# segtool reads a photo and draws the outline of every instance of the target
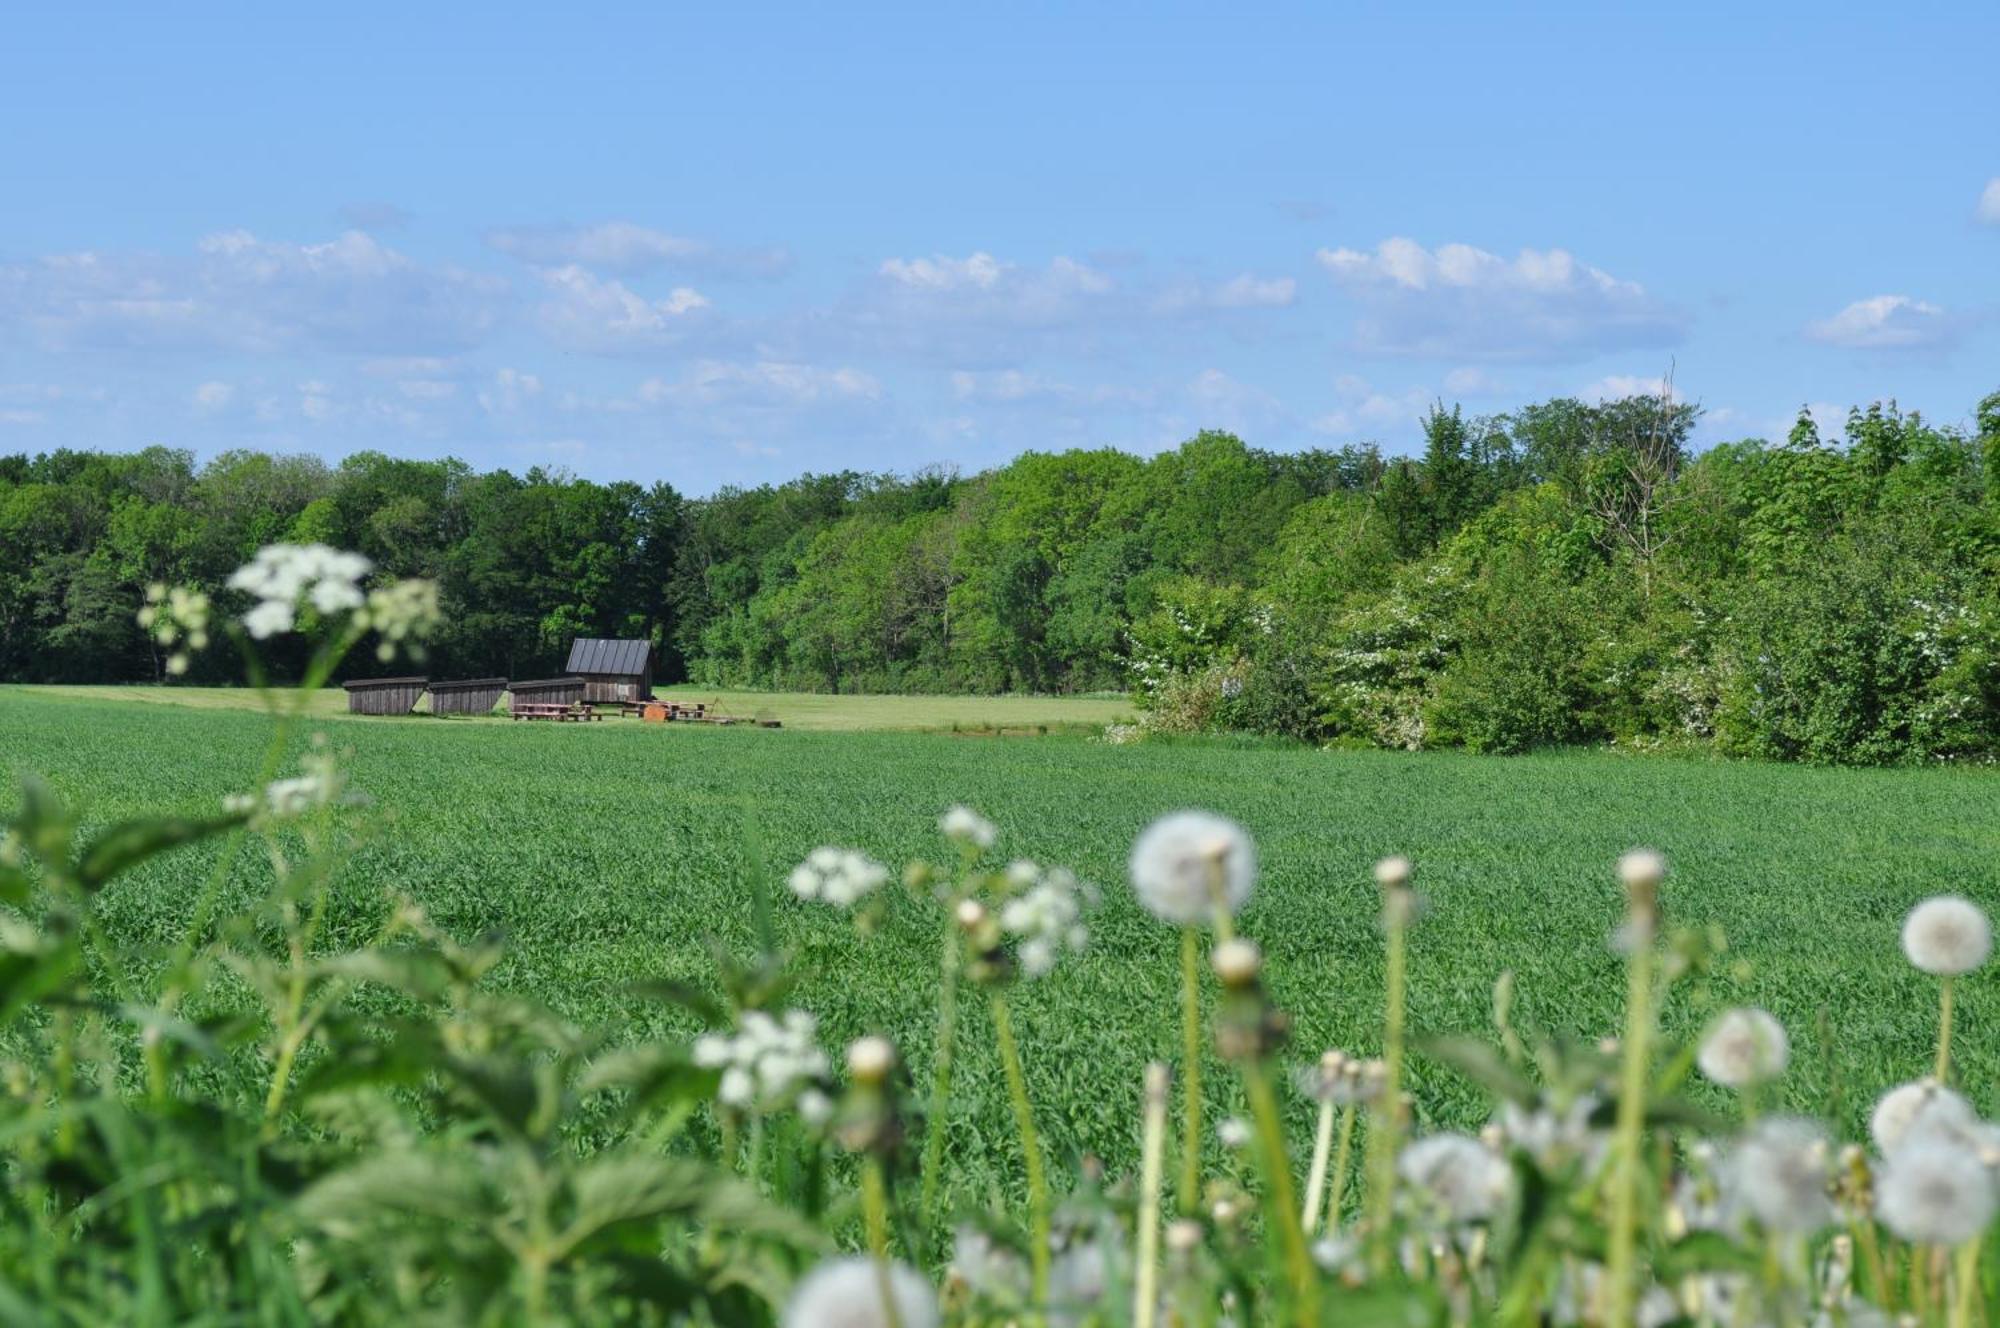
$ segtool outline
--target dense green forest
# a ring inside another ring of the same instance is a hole
[[[182,450],[0,457],[0,680],[150,681],[162,666],[133,616],[150,582],[215,587],[258,546],[281,539],[359,548],[390,574],[436,578],[448,618],[430,664],[434,676],[553,673],[572,635],[649,636],[660,644],[665,679],[814,690],[1134,690],[1160,730],[1228,729],[1389,746],[1511,751],[1559,743],[1685,744],[1787,759],[1874,762],[1991,758],[2000,745],[2000,393],[1979,404],[1970,430],[1939,427],[1888,404],[1851,412],[1842,439],[1822,438],[1805,414],[1787,439],[1689,449],[1697,409],[1644,396],[1596,404],[1561,398],[1492,418],[1433,409],[1420,457],[1385,458],[1375,446],[1275,454],[1208,431],[1150,460],[1111,450],[1033,453],[978,476],[840,473],[689,499],[665,484],[595,483],[536,468],[523,475],[362,452],[333,467],[311,457],[229,452],[199,466]],[[189,682],[239,677],[240,663],[219,651]]]

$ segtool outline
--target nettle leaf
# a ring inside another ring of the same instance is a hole
[[[79,950],[72,940],[56,941],[37,936],[30,943],[0,950],[0,1028],[10,1023],[23,1009],[56,993],[66,985],[80,960]]]
[[[712,1098],[720,1079],[720,1070],[695,1065],[686,1048],[674,1044],[651,1043],[614,1050],[593,1061],[580,1076],[576,1087],[581,1095],[621,1090],[631,1093],[635,1106],[694,1105]]]
[[[628,1152],[599,1155],[579,1165],[570,1182],[576,1212],[562,1238],[572,1249],[625,1223],[675,1217],[701,1222],[740,1235],[765,1236],[812,1248],[822,1242],[815,1226],[772,1202],[744,1182],[707,1162]]]
[[[386,1039],[370,1039],[354,1035],[356,1031],[337,1019],[322,1028],[322,1039],[335,1053],[319,1059],[304,1076],[297,1091],[301,1098],[310,1098],[362,1088],[421,1085],[428,1079],[444,1054],[434,1026],[415,1022],[395,1026],[396,1032]]]
[[[324,957],[314,962],[314,970],[321,975],[379,984],[426,1002],[442,998],[449,990],[453,975],[448,960],[434,951],[410,949],[366,949]]]
[[[1686,1277],[1712,1273],[1755,1273],[1760,1269],[1762,1256],[1758,1251],[1738,1244],[1718,1232],[1697,1231],[1672,1244],[1659,1249],[1653,1255],[1654,1275],[1660,1283],[1670,1285]]]
[[[1463,1036],[1439,1036],[1423,1040],[1418,1046],[1424,1053],[1450,1066],[1500,1098],[1525,1106],[1532,1106],[1537,1096],[1535,1086],[1502,1056],[1497,1049],[1477,1039]]]
[[[39,775],[27,773],[21,777],[21,808],[13,822],[13,827],[25,848],[47,866],[60,870],[68,870],[75,820],[52,787]]]
[[[129,821],[117,824],[95,837],[82,853],[77,866],[77,879],[87,889],[96,890],[119,874],[163,852],[197,842],[242,826],[248,820],[247,814],[233,814],[207,819],[170,817]]]
[[[343,1240],[368,1235],[368,1229],[385,1221],[412,1218],[441,1223],[481,1224],[493,1211],[493,1199],[480,1174],[463,1160],[428,1151],[394,1151],[374,1154],[309,1186],[292,1204],[299,1220]]]

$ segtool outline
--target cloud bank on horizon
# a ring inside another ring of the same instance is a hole
[[[746,18],[620,13],[617,26],[510,9],[508,35],[473,47],[439,14],[384,39],[366,23],[331,38],[282,15],[210,24],[165,67],[153,58],[172,15],[127,13],[110,40],[88,14],[34,15],[23,55],[0,55],[0,117],[37,126],[14,169],[21,204],[0,215],[0,453],[67,446],[455,453],[482,465],[560,464],[598,477],[666,478],[693,492],[813,470],[991,464],[1026,448],[1112,445],[1148,452],[1213,426],[1276,449],[1371,440],[1407,452],[1432,401],[1491,411],[1556,394],[1603,398],[1675,384],[1707,407],[1709,438],[1781,434],[1803,400],[1821,414],[1884,396],[1953,420],[2000,381],[2000,155],[1979,126],[2000,122],[2000,93],[1979,73],[1967,24],[2000,38],[1993,10],[1788,27],[1781,13],[1659,37],[1620,15],[1523,20],[1443,5],[1461,39],[1430,43],[1414,20],[1277,11],[1224,20],[1166,13],[1142,42],[1108,19],[1030,17],[999,33],[970,16],[841,28],[806,10]],[[1622,50],[1642,34],[1664,69],[1700,67],[1701,97],[1636,96]],[[1870,95],[1835,103],[1799,95],[1808,83],[1866,71]],[[1511,76],[1497,89],[1479,76],[1504,58]]]

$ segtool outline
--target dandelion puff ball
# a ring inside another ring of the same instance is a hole
[[[1967,1132],[1977,1120],[1976,1114],[1966,1099],[1931,1078],[1900,1085],[1884,1094],[1872,1111],[1869,1124],[1870,1134],[1877,1146],[1885,1155],[1894,1151],[1919,1126],[1953,1132]]]
[[[1218,905],[1233,914],[1240,910],[1252,893],[1257,867],[1254,843],[1237,823],[1206,811],[1175,812],[1154,822],[1136,839],[1130,859],[1130,876],[1140,903],[1164,921],[1187,925],[1209,921]]]
[[[1834,1214],[1827,1192],[1830,1176],[1830,1144],[1818,1125],[1800,1118],[1774,1117],[1761,1121],[1748,1132],[1731,1156],[1728,1178],[1732,1200],[1769,1231],[1808,1235],[1832,1221]]]
[[[847,1257],[824,1262],[797,1285],[781,1319],[782,1328],[892,1328],[937,1328],[939,1316],[935,1292],[922,1276],[901,1262],[890,1264],[889,1275],[894,1315],[883,1299],[879,1270],[873,1260],[865,1257]]]
[[[1939,1132],[1927,1131],[1889,1156],[1877,1185],[1877,1216],[1900,1237],[1917,1245],[1957,1246],[1981,1234],[1994,1217],[1997,1196],[1991,1179],[1975,1152]]]
[[[1985,963],[1992,951],[1992,927],[1985,913],[1970,901],[1958,896],[1938,896],[1923,901],[1911,911],[1902,930],[1903,949],[1913,966],[1938,976],[1956,976],[1972,971]]]
[[[1789,1062],[1789,1039],[1782,1025],[1769,1013],[1759,1008],[1747,1007],[1728,1010],[1717,1021],[1700,1046],[1696,1062],[1702,1074],[1716,1084],[1739,1090],[1782,1077]]]
[[[1462,1223],[1485,1221],[1496,1215],[1508,1198],[1513,1173],[1507,1163],[1474,1138],[1460,1134],[1437,1134],[1409,1144],[1397,1158],[1397,1171],[1406,1182],[1420,1190],[1450,1221]]]

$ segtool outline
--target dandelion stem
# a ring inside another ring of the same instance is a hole
[[[944,924],[933,1073],[925,1130],[920,1199],[920,1209],[927,1232],[936,1226],[936,1208],[942,1189],[941,1175],[957,1017],[957,998],[962,959],[962,945],[957,924],[948,911]]]
[[[1051,1217],[1041,1149],[1017,1043],[1014,1035],[1004,988],[990,988],[993,1023],[1024,1154],[1030,1211],[1032,1292],[1035,1305],[1044,1306],[1048,1302]]]
[[[1939,1084],[1948,1084],[1950,1071],[1950,1048],[1954,1019],[1954,978],[1949,974],[1942,978],[1940,996],[1940,1024],[1935,1076]]]
[[[1270,1224],[1275,1227],[1283,1262],[1293,1291],[1296,1314],[1302,1328],[1311,1328],[1319,1322],[1317,1285],[1306,1244],[1284,1140],[1277,1101],[1266,1067],[1258,1060],[1246,1064],[1243,1077],[1259,1141],[1266,1178],[1265,1192]]]
[[[1386,939],[1385,970],[1384,1078],[1378,1108],[1371,1116],[1368,1140],[1367,1193],[1368,1227],[1373,1246],[1373,1261],[1378,1273],[1386,1273],[1392,1252],[1389,1233],[1400,1120],[1407,978],[1406,947],[1407,901],[1399,897],[1400,889],[1390,889],[1385,896],[1384,916]]]
[[[1353,1139],[1358,1111],[1357,1104],[1350,1102],[1342,1110],[1331,1185],[1327,1196],[1325,1226],[1329,1233],[1336,1233],[1340,1226],[1343,1202],[1351,1168]]]
[[[1336,1106],[1329,1097],[1319,1105],[1312,1156],[1301,1219],[1308,1235],[1316,1233],[1320,1220],[1320,1212],[1331,1149]]]
[[[1607,1302],[1603,1322],[1610,1328],[1622,1328],[1631,1323],[1635,1298],[1635,1271],[1641,1153],[1652,1023],[1651,1010],[1653,950],[1649,917],[1633,921],[1628,969],[1627,1018],[1622,1053],[1620,1087],[1611,1165],[1611,1214],[1605,1282]]]
[[[1160,1229],[1160,1192],[1162,1185],[1170,1070],[1164,1063],[1155,1062],[1146,1067],[1142,1135],[1142,1162],[1134,1291],[1133,1328],[1153,1328],[1158,1297],[1157,1288]]]
[[[867,1237],[876,1272],[886,1328],[900,1328],[888,1243],[888,1214],[887,1189],[880,1157],[871,1151],[865,1157],[862,1170],[862,1198]]]
[[[1959,1247],[1956,1256],[1956,1283],[1950,1319],[1950,1328],[1971,1328],[1980,1287],[1979,1262],[1980,1238],[1976,1236]]]
[[[1183,1136],[1180,1180],[1177,1199],[1179,1212],[1184,1216],[1192,1215],[1199,1205],[1202,1111],[1201,1056],[1204,1044],[1200,1000],[1200,935],[1194,927],[1185,927],[1182,933],[1183,1088]]]

